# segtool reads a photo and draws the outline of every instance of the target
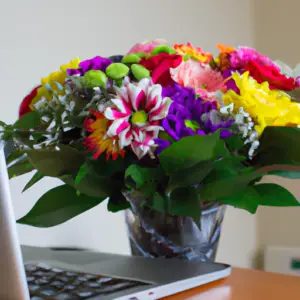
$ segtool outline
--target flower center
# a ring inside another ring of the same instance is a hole
[[[135,125],[140,126],[146,125],[148,118],[147,113],[143,110],[139,110],[141,111],[134,112],[132,115],[131,119],[131,123]]]
[[[200,127],[199,123],[193,120],[185,120],[185,125],[186,127],[191,129],[195,132],[198,130],[196,129],[200,129]]]

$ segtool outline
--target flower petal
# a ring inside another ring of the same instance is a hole
[[[132,141],[133,137],[133,136],[130,129],[132,128],[128,127],[126,129],[122,131],[119,135],[119,146],[122,150],[125,147],[130,145]]]
[[[135,108],[136,106],[136,111],[143,110],[145,108],[146,100],[146,95],[144,91],[142,90],[141,90],[136,99],[134,103],[136,103],[132,106]]]
[[[118,135],[124,130],[131,125],[129,124],[128,119],[130,118],[126,117],[128,118],[123,118],[115,120],[112,123],[108,129],[107,134],[107,136],[111,136],[110,137]]]
[[[123,100],[118,98],[114,98],[116,99],[111,99],[112,103],[116,105],[116,106],[119,110],[120,112],[125,114],[130,115],[131,113],[130,106],[129,108],[128,103],[125,103],[127,102]]]
[[[127,88],[128,87],[124,86],[120,88],[116,88],[117,95],[124,101],[128,103],[129,103],[129,100]]]
[[[162,87],[159,85],[153,85],[153,86],[149,88],[147,98],[147,104],[145,110],[149,113],[153,112],[156,109],[161,105],[162,99]]]
[[[107,108],[106,109],[104,113],[105,117],[110,120],[119,120],[117,119],[128,117],[128,114],[127,113],[123,113],[109,107]]]
[[[155,110],[150,114],[149,115],[149,120],[151,121],[155,121],[160,120],[166,117],[168,113],[171,103],[170,99],[164,97],[162,105],[156,110]]]
[[[127,87],[128,94],[129,100],[133,108],[133,110],[137,111],[136,100],[138,96],[142,90],[137,86],[131,83],[129,83]]]

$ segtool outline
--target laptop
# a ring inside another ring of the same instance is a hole
[[[135,256],[127,256],[104,253],[98,253],[90,251],[53,251],[55,250],[23,246],[21,250],[18,239],[9,186],[5,157],[3,147],[0,146],[0,271],[0,300],[29,300],[54,299],[58,300],[95,299],[101,299],[105,300],[112,299],[126,300],[157,299],[189,289],[226,277],[231,273],[230,265],[207,262],[208,263],[159,258],[155,259]]]

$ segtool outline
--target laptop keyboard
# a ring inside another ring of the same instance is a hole
[[[148,285],[145,283],[123,279],[112,278],[100,275],[89,274],[78,272],[68,271],[46,265],[46,264],[41,263],[39,264],[26,264],[25,268],[31,300],[53,299],[58,300],[67,300],[88,299],[88,298],[102,295],[106,295],[126,289],[144,285]]]

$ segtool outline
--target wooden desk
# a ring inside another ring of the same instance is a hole
[[[270,273],[269,273],[247,269],[242,269],[234,268],[231,275],[227,278],[184,292],[163,299],[166,300],[241,300],[300,300],[300,277]]]

